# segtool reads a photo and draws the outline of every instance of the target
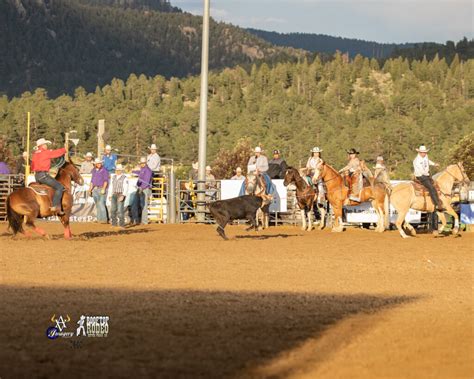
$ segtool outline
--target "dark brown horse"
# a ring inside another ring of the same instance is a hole
[[[302,230],[312,231],[312,216],[314,205],[317,204],[318,192],[311,186],[307,182],[300,174],[296,168],[288,167],[286,171],[283,184],[286,186],[293,183],[296,187],[296,195],[297,203],[301,213],[302,226]],[[320,208],[321,217],[320,230],[324,228],[325,212],[324,207]]]
[[[342,216],[343,205],[359,205],[360,203],[349,200],[349,189],[344,183],[342,176],[333,167],[323,162],[316,167],[314,175],[313,182],[322,179],[326,185],[327,189],[327,197],[333,209],[335,221],[332,231],[337,232],[343,231]],[[376,183],[372,186],[364,187],[361,192],[360,197],[361,202],[366,202],[370,201],[378,216],[378,222],[375,230],[382,233],[385,229],[385,202],[387,194],[387,187],[382,183]]]
[[[33,229],[34,232],[44,237],[48,237],[45,231],[34,224],[34,220],[39,217],[47,217],[52,216],[50,209],[52,203],[53,189],[47,186],[41,185],[33,182],[29,187],[21,188],[11,193],[7,198],[7,213],[9,225],[14,234],[21,233],[28,236],[32,235],[23,229],[23,220],[26,219],[26,225]],[[56,180],[62,184],[65,189],[62,199],[62,206],[64,214],[60,219],[64,227],[64,237],[69,240],[72,236],[69,223],[73,201],[71,191],[72,180],[82,186],[83,180],[78,170],[73,163],[67,161],[60,167],[56,176]]]

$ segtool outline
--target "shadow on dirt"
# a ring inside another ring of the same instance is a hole
[[[222,378],[254,376],[254,370],[280,354],[300,346],[309,338],[317,339],[336,324],[353,315],[372,314],[416,300],[417,297],[292,293],[254,292],[226,292],[179,290],[133,291],[92,288],[19,288],[2,286],[0,290],[3,311],[0,315],[0,372],[8,372],[10,377],[25,377],[29,376],[58,378],[73,373],[75,377],[119,377]],[[75,337],[81,315],[110,317],[108,335],[104,338]],[[74,332],[74,337],[51,340],[46,337],[46,328],[56,325],[51,321],[52,315],[70,317],[65,332]],[[330,349],[323,352],[315,351],[312,355],[323,361],[337,350],[339,342],[333,341]],[[283,372],[271,373],[272,377],[285,377],[295,369],[286,367]],[[354,331],[342,337],[345,344],[359,332],[354,326]],[[10,364],[21,358],[21,364]],[[269,376],[260,372],[259,377]]]

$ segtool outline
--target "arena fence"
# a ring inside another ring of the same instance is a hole
[[[0,175],[0,221],[7,221],[6,203],[6,197],[16,189],[24,186],[24,175]]]

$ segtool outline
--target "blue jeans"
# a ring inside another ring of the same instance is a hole
[[[119,226],[123,227],[125,224],[124,202],[125,201],[119,201],[120,194],[113,194],[111,197],[111,223],[114,227],[115,226],[117,225],[117,218],[118,220],[118,224]]]
[[[46,185],[53,188],[55,190],[52,201],[52,205],[60,209],[61,207],[61,203],[62,195],[65,189],[63,185],[50,176],[48,172],[37,172],[35,175],[35,179],[38,183]]]
[[[149,199],[151,195],[151,189],[145,189],[137,192],[135,194],[134,200],[132,206],[132,222],[137,223],[148,224],[148,209]]]
[[[107,222],[107,218],[106,199],[106,194],[102,194],[100,193],[101,189],[99,188],[94,188],[92,192],[92,195],[96,206],[97,220],[99,222]]]

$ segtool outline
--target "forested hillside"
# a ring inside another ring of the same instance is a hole
[[[308,51],[328,54],[333,55],[336,51],[347,52],[351,58],[358,54],[370,58],[378,58],[376,59],[389,58],[395,49],[411,48],[412,44],[389,44],[363,40],[330,36],[322,34],[304,33],[282,33],[253,29],[246,29],[251,33],[277,46],[288,46],[303,49]]]
[[[474,59],[474,40],[469,40],[465,38],[456,43],[449,41],[445,44],[429,43],[416,44],[413,46],[408,48],[404,47],[399,47],[392,51],[392,57],[395,58],[400,56],[411,60],[416,59],[420,60],[424,57],[430,60],[437,56],[440,58],[445,58],[448,63],[452,61],[456,55],[462,60]]]
[[[212,74],[210,78],[208,158],[214,160],[220,148],[231,149],[240,138],[250,138],[253,145],[261,143],[267,152],[278,147],[291,165],[304,163],[312,146],[317,145],[324,149],[324,157],[337,167],[342,166],[346,157],[345,150],[354,147],[361,151],[361,158],[371,161],[379,154],[383,154],[395,177],[408,177],[417,145],[426,144],[431,148],[430,158],[445,164],[453,145],[474,130],[474,60],[463,62],[456,57],[449,66],[444,59],[425,60],[409,62],[405,59],[388,59],[383,67],[379,67],[377,61],[358,56],[348,63],[337,53],[332,61],[324,63],[318,58],[313,61],[279,64],[272,68],[265,64],[247,71],[239,67]],[[75,128],[78,132],[80,152],[95,151],[97,119],[106,118],[107,140],[123,154],[143,154],[152,141],[158,145],[160,154],[188,164],[197,159],[199,107],[199,77],[166,80],[162,75],[149,78],[132,74],[125,82],[118,79],[89,93],[82,88],[77,89],[73,97],[67,96],[49,99],[44,90],[39,89],[10,100],[6,96],[0,97],[0,135],[6,135],[11,148],[18,154],[25,136],[26,112],[32,111],[32,140],[43,137],[53,140],[57,147],[63,143],[64,131]]]
[[[45,88],[51,97],[72,92],[80,85],[90,91],[109,82],[114,78],[126,79],[131,73],[153,76],[159,74],[169,78],[173,76],[182,77],[200,72],[202,18],[181,12],[165,1],[139,0],[1,0],[0,8],[0,94],[17,95],[26,90],[33,90],[39,87]],[[306,53],[292,49],[275,47],[240,28],[221,23],[210,22],[210,68],[215,69],[259,62],[295,61]]]

